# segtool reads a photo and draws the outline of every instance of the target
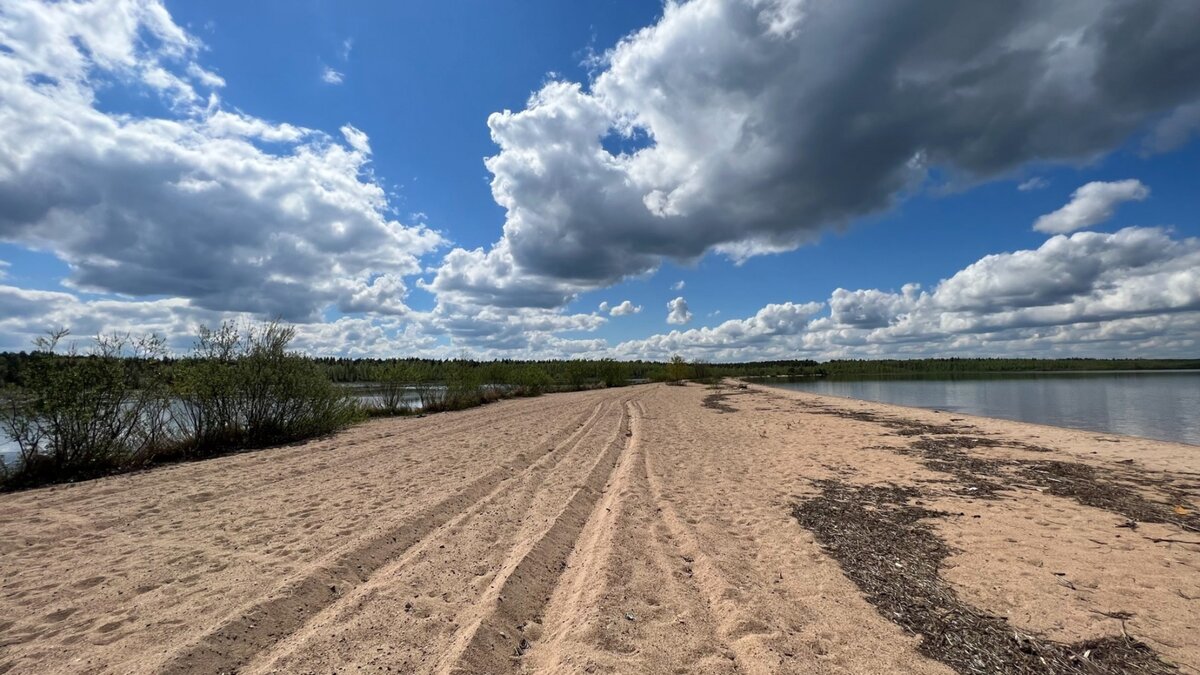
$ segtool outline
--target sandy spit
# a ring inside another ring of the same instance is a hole
[[[802,525],[795,510],[837,485],[841,494],[871,486],[899,486],[942,515],[921,523],[949,548],[938,578],[962,602],[1020,634],[1066,646],[1104,638],[1134,639],[1163,664],[1200,674],[1200,533],[1191,528],[1200,505],[1200,447],[766,389],[644,386],[507,401],[459,413],[370,422],[319,441],[70,485],[0,496],[0,673],[316,673],[343,672],[452,673],[953,673],[954,669],[927,648],[926,639],[885,614],[814,529]],[[1072,492],[1080,475],[1118,492]],[[1162,507],[1164,522],[1138,522],[1141,515]]]

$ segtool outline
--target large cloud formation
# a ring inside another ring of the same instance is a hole
[[[1071,0],[1040,2],[714,0],[668,3],[659,22],[628,37],[603,56],[590,83],[549,82],[520,111],[497,113],[487,122],[500,151],[488,161],[494,197],[508,211],[502,237],[488,250],[450,250],[425,288],[438,296],[432,311],[413,311],[404,300],[424,258],[446,242],[435,231],[394,221],[385,191],[372,175],[370,137],[351,125],[329,133],[256,117],[223,104],[223,77],[202,67],[202,45],[174,22],[158,0],[0,1],[0,240],[50,252],[68,264],[67,292],[18,288],[22,263],[0,264],[0,349],[22,349],[44,329],[67,324],[79,335],[111,330],[158,331],[184,349],[196,323],[279,316],[300,322],[298,347],[324,354],[513,357],[609,356],[663,358],[674,352],[716,360],[806,356],[1044,353],[1165,355],[1194,353],[1200,333],[1200,243],[1150,228],[1053,236],[1037,249],[988,255],[931,288],[835,290],[829,297],[770,304],[748,317],[609,345],[591,332],[639,308],[629,300],[598,313],[569,313],[563,308],[581,292],[654,271],[665,257],[687,262],[714,250],[736,259],[796,247],[823,231],[885,208],[936,176],[963,183],[1019,174],[1018,166],[1093,159],[1139,133],[1148,152],[1178,147],[1199,130],[1200,4],[1189,0]],[[1053,229],[1077,229],[1098,223],[1122,196],[1141,199],[1137,183],[1100,195],[1079,193]],[[680,297],[671,316],[697,321]],[[133,111],[115,108],[124,100],[138,101]]]
[[[687,262],[713,250],[738,258],[797,247],[828,227],[886,208],[902,194],[919,186],[933,168],[968,181],[1001,175],[1028,162],[1078,161],[1099,155],[1162,118],[1178,137],[1178,113],[1200,101],[1199,3],[1188,0],[1084,0],[965,3],[954,0],[803,2],[792,0],[696,0],[667,4],[658,24],[634,33],[606,54],[591,86],[555,80],[534,94],[524,110],[492,114],[488,126],[501,151],[487,161],[495,200],[508,211],[502,239],[489,250],[457,250],[447,258],[430,289],[459,301],[511,306],[559,307],[577,293],[654,270],[664,257]]]
[[[0,12],[0,205],[0,239],[53,252],[70,265],[69,283],[79,289],[136,296],[170,296],[209,310],[250,312],[302,321],[318,317],[325,308],[404,314],[405,276],[420,271],[419,258],[443,243],[440,235],[425,228],[406,226],[388,218],[385,192],[367,170],[371,152],[366,134],[348,125],[342,129],[342,142],[319,132],[223,110],[217,92],[225,82],[196,61],[201,43],[174,23],[160,3],[150,0],[94,0],[54,3],[5,1]],[[107,87],[151,95],[165,109],[158,117],[101,109],[97,92]]]
[[[610,345],[601,339],[560,337],[559,333],[594,331],[605,319],[593,314],[568,315],[545,309],[468,311],[440,306],[435,312],[372,319],[351,317],[300,326],[300,347],[327,354],[456,356],[463,347],[477,357],[566,357],[579,356],[664,359],[675,353],[719,362],[770,358],[961,355],[1192,356],[1200,345],[1200,238],[1175,238],[1160,228],[1127,228],[1114,233],[1082,232],[1051,237],[1040,248],[987,255],[926,290],[909,283],[896,292],[881,289],[835,290],[826,301],[771,303],[749,317]],[[23,347],[46,326],[71,325],[81,334],[112,330],[157,331],[166,335],[188,335],[194,323],[219,321],[220,316],[179,299],[148,301],[82,300],[68,293],[27,290],[0,284],[0,349]],[[458,335],[454,348],[439,338],[447,334]],[[17,337],[21,344],[3,343]]]
[[[1200,239],[1176,239],[1159,228],[1127,228],[1114,233],[1081,232],[1053,237],[1038,248],[985,256],[925,292],[913,283],[894,293],[877,289],[835,290],[827,302],[771,304],[749,319],[731,320],[717,326],[678,331],[625,342],[613,348],[619,355],[662,358],[678,352],[692,357],[726,361],[753,358],[775,358],[907,355],[1051,353],[1106,355],[1155,354],[1192,355],[1200,341]],[[828,314],[820,315],[827,303]]]

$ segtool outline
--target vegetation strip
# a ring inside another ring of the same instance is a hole
[[[839,481],[816,481],[820,495],[795,505],[792,514],[814,536],[883,617],[922,637],[918,651],[962,673],[1073,673],[1100,675],[1135,672],[1153,674],[1178,672],[1146,645],[1125,635],[1065,644],[1016,631],[1004,618],[987,613],[963,601],[938,573],[950,550],[925,520],[948,514],[908,504],[922,494],[918,489],[892,486],[855,486]]]
[[[669,364],[619,362],[611,359],[537,362],[405,359],[322,360],[289,350],[295,328],[274,322],[256,326],[225,323],[215,330],[200,326],[193,351],[183,359],[170,355],[160,337],[98,336],[87,350],[56,351],[69,332],[61,329],[37,341],[35,353],[4,356],[0,387],[0,445],[8,438],[17,448],[15,461],[0,456],[0,492],[82,480],[145,469],[161,463],[206,459],[243,450],[273,446],[327,435],[368,417],[451,411],[480,406],[500,399],[624,385],[652,379],[677,382],[704,372],[705,363],[688,364],[676,356]],[[336,382],[357,381],[369,376],[371,401],[365,404]]]

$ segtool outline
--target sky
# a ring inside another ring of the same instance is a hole
[[[1190,0],[1080,0],[965,3],[949,0],[635,0],[406,2],[103,0],[0,0],[0,351],[29,349],[37,335],[66,326],[79,341],[98,333],[161,333],[176,351],[187,351],[199,325],[279,319],[297,325],[297,348],[319,355],[505,358],[691,358],[715,361],[946,356],[1196,357],[1200,352],[1200,181],[1200,4]]]

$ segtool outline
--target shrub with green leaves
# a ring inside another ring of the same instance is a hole
[[[191,453],[201,455],[219,452],[230,447],[259,447],[298,440],[332,432],[353,422],[362,415],[357,403],[328,379],[311,358],[287,351],[296,334],[294,328],[273,322],[256,327],[224,323],[217,329],[201,328],[192,357],[178,364],[172,389],[181,402],[184,433],[191,439]]]
[[[371,414],[398,415],[409,412],[408,395],[415,374],[414,369],[404,362],[393,362],[381,366],[376,377],[376,382],[378,401]]]
[[[684,380],[689,377],[691,370],[689,365],[680,355],[673,355],[667,365],[665,373],[667,384],[682,385]]]
[[[0,426],[18,447],[18,458],[13,466],[0,466],[4,486],[8,488],[84,479],[141,466],[177,440],[171,417],[173,411],[163,383],[161,358],[165,355],[164,340],[153,335],[138,339],[115,335],[95,337],[89,349],[81,353],[73,346],[63,355],[56,351],[60,341],[70,333],[64,328],[36,341],[37,357],[28,361],[19,376],[24,385],[7,393],[0,405]]]

